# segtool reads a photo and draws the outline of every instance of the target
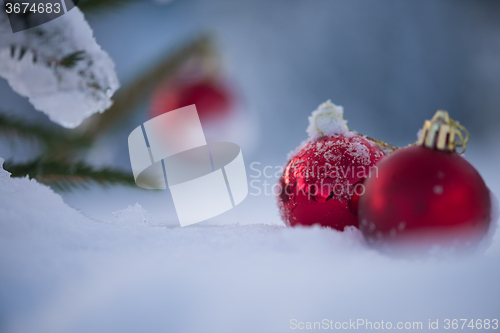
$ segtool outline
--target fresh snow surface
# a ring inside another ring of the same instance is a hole
[[[93,37],[93,32],[79,9],[75,8],[67,13],[51,21],[36,27],[13,34],[7,17],[4,11],[0,11],[0,75],[6,79],[14,91],[23,96],[27,97],[36,109],[43,112],[49,116],[51,120],[66,127],[73,128],[77,126],[86,118],[96,112],[102,112],[112,105],[111,97],[119,86],[114,64],[108,54],[102,50]],[[81,51],[83,58],[70,67],[61,65],[61,60],[68,56]]]
[[[133,332],[290,332],[290,320],[295,319],[299,322],[330,320],[334,322],[347,322],[361,319],[376,322],[422,322],[427,329],[429,320],[438,320],[442,329],[445,319],[494,319],[500,316],[500,251],[498,233],[488,251],[457,257],[397,258],[382,254],[367,247],[359,231],[353,228],[343,232],[322,228],[284,228],[277,215],[266,213],[271,224],[240,224],[237,218],[232,225],[194,225],[186,228],[152,223],[150,214],[138,203],[112,213],[106,222],[92,219],[66,205],[60,196],[47,187],[29,179],[13,179],[0,167],[0,331],[4,333]],[[243,223],[246,215],[237,213]]]

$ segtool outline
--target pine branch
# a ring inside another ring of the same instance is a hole
[[[84,51],[77,51],[75,52],[70,54],[61,59],[58,63],[61,66],[68,68],[72,68],[80,61],[86,58],[86,52]]]
[[[87,53],[83,50],[79,50],[62,57],[61,59],[52,59],[45,62],[46,67],[59,66],[67,68],[72,68],[79,62],[83,60],[87,57]],[[38,50],[33,48],[29,48],[25,46],[19,45],[10,45],[10,55],[12,59],[20,61],[27,55],[31,56],[31,60],[34,64],[39,63],[39,54]]]
[[[12,178],[16,178],[28,176],[31,179],[36,179],[38,182],[50,185],[59,189],[65,191],[80,187],[86,188],[86,185],[93,182],[104,186],[118,184],[131,186],[135,186],[135,181],[131,174],[123,171],[109,168],[103,168],[97,169],[83,162],[72,162],[68,160],[60,160],[39,158],[30,162],[17,164],[9,160],[4,162],[3,168],[10,173]]]
[[[114,96],[114,103],[105,113],[93,115],[82,124],[81,129],[89,138],[93,138],[104,132],[111,127],[120,121],[129,114],[145,99],[146,99],[156,86],[167,77],[174,74],[184,62],[194,56],[206,55],[212,53],[211,38],[208,36],[202,36],[185,47],[172,54],[168,53],[164,60],[151,68],[127,87],[120,89]]]
[[[115,9],[118,7],[122,7],[128,4],[137,1],[135,0],[81,0],[77,2],[79,9],[86,13],[92,13],[97,12],[103,10],[108,10]]]
[[[13,137],[21,137],[25,139],[41,141],[46,146],[47,150],[52,151],[58,150],[62,151],[67,149],[84,148],[90,146],[91,141],[85,137],[66,130],[49,129],[36,124],[30,124],[11,116],[0,113],[0,136]]]
[[[72,162],[68,157],[73,155],[79,149],[88,147],[91,143],[88,139],[68,130],[49,129],[35,124],[28,124],[20,120],[0,114],[0,134],[9,137],[21,137],[26,139],[39,141],[46,145],[47,150],[43,155],[51,158],[40,157],[30,162],[17,164],[11,161],[4,162],[4,169],[10,172],[12,178],[29,176],[30,180],[35,178],[38,182],[50,185],[62,191],[66,191],[76,188],[85,188],[89,183],[94,182],[104,186],[114,184],[135,185],[135,181],[129,173],[109,168],[96,169],[82,162]]]

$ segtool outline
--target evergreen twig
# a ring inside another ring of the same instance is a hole
[[[29,162],[17,164],[10,160],[4,162],[3,168],[11,173],[11,178],[16,178],[28,176],[31,179],[35,179],[39,182],[53,186],[63,191],[67,191],[76,187],[81,187],[85,188],[87,184],[94,182],[104,186],[108,185],[119,184],[131,186],[135,186],[135,182],[130,173],[110,168],[103,168],[97,169],[81,161],[75,162],[64,160],[38,158]]]
[[[27,163],[15,163],[11,161],[4,162],[4,169],[10,172],[13,178],[26,176],[64,191],[77,187],[85,187],[89,183],[93,182],[103,185],[121,184],[135,186],[135,181],[130,173],[110,168],[103,168],[97,169],[83,162],[74,162],[73,157],[79,149],[89,147],[96,137],[107,130],[133,111],[151,92],[159,83],[167,77],[174,74],[185,61],[193,57],[206,55],[212,52],[210,40],[207,36],[203,36],[176,52],[167,55],[163,61],[149,69],[129,86],[117,94],[114,105],[103,114],[95,115],[84,123],[80,131],[71,131],[63,129],[49,129],[36,124],[30,124],[12,117],[0,114],[0,135],[9,136],[16,136],[39,141],[46,145],[46,150],[41,157]],[[56,63],[66,67],[71,67],[84,58],[85,54],[79,51],[68,55]],[[107,4],[126,2],[133,0],[86,0],[83,4],[99,6]]]
[[[46,148],[49,150],[55,150],[56,148],[71,147],[72,149],[88,147],[91,143],[89,139],[81,135],[76,134],[67,130],[60,129],[60,130],[49,129],[36,124],[31,124],[11,116],[0,113],[0,136],[13,137],[21,137],[30,140],[38,140],[45,144]]]
[[[93,138],[104,132],[133,111],[151,92],[159,83],[167,77],[175,73],[184,62],[191,57],[208,54],[212,53],[211,38],[205,34],[183,48],[172,54],[168,52],[163,61],[151,68],[127,87],[120,89],[114,97],[114,104],[105,112],[101,114],[96,114],[85,120],[81,126],[82,131],[90,138]]]
[[[61,66],[68,68],[72,68],[80,61],[84,59],[85,59],[86,53],[85,51],[77,51],[68,55],[61,59],[58,63]]]

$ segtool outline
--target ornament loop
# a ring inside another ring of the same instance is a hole
[[[399,149],[398,147],[391,145],[381,140],[376,139],[366,136],[365,136],[368,140],[372,141],[387,154],[391,153]]]
[[[466,150],[466,146],[469,141],[470,137],[469,133],[465,127],[456,121],[450,118],[450,122],[453,127],[454,127],[456,134],[459,138],[460,139],[460,143],[455,146],[460,147],[462,148],[460,152],[458,153],[463,154]],[[465,134],[465,139],[464,137]]]
[[[431,120],[426,120],[423,127],[419,140],[417,144],[433,149],[455,152],[457,147],[461,147],[460,155],[464,153],[469,139],[469,134],[465,127],[449,117],[448,111],[438,110]],[[457,142],[456,137],[458,137],[459,142]]]

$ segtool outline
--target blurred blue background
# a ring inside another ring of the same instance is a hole
[[[472,143],[494,140],[500,123],[500,1],[411,1],[386,0],[306,1],[290,0],[284,1],[176,0],[162,5],[152,1],[140,1],[86,15],[99,43],[115,60],[118,74],[123,86],[159,61],[162,57],[203,33],[210,32],[215,35],[226,72],[238,86],[246,111],[253,114],[259,126],[255,135],[259,140],[253,156],[275,158],[284,155],[306,138],[307,116],[322,102],[328,99],[343,106],[351,129],[396,145],[405,145],[416,141],[416,133],[425,119],[429,119],[437,109],[445,109],[471,131]],[[2,79],[0,86],[0,96],[7,109],[41,119],[46,117],[35,113],[24,99],[16,96]],[[126,142],[120,139],[124,155],[119,164],[127,167]],[[124,135],[137,125],[132,123],[124,131]]]
[[[118,73],[124,85],[157,60],[158,55],[205,31],[215,32],[228,72],[240,86],[248,110],[257,114],[260,127],[258,153],[268,156],[284,155],[306,138],[307,117],[316,106],[327,99],[343,106],[351,129],[399,145],[413,143],[424,119],[429,119],[437,109],[445,109],[470,130],[473,141],[489,140],[500,126],[500,1],[386,1],[353,0],[343,1],[241,1],[219,0],[209,1],[179,0],[162,7],[148,1],[134,4],[99,15],[88,16],[97,40],[116,62]]]

